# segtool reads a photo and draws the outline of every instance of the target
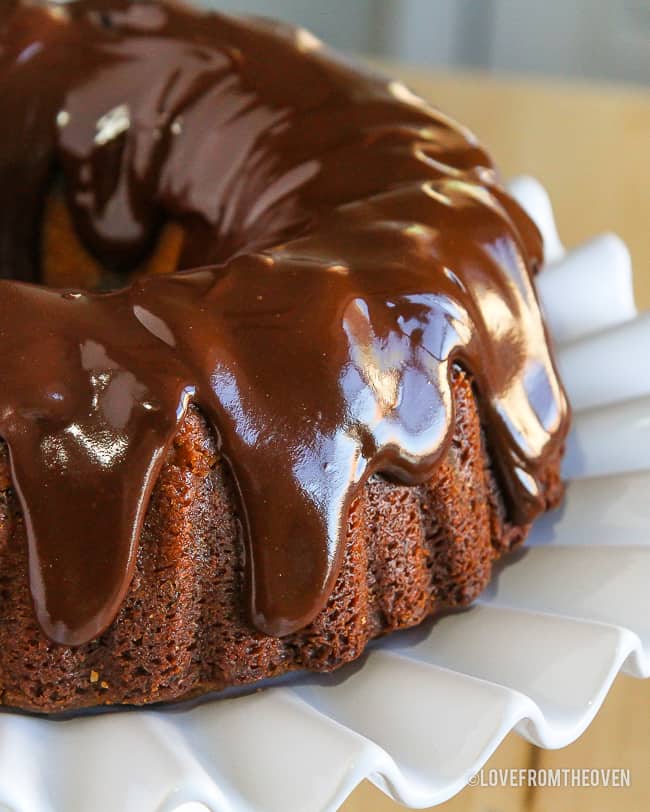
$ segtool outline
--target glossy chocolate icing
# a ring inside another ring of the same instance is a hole
[[[265,21],[204,14],[163,2],[84,0],[68,4],[31,1],[4,4],[0,17],[0,430],[9,448],[13,476],[28,531],[31,590],[41,627],[56,642],[76,646],[99,635],[112,622],[130,585],[141,525],[156,477],[190,401],[197,404],[212,424],[238,490],[254,625],[268,634],[283,635],[308,624],[326,603],[342,557],[347,511],[360,485],[376,471],[409,484],[426,481],[446,453],[454,420],[449,366],[459,363],[474,380],[488,443],[512,519],[525,522],[542,509],[539,474],[564,441],[568,408],[553,366],[531,278],[542,257],[541,237],[529,219],[499,186],[490,160],[471,135],[397,84],[363,72],[331,56],[309,34]],[[57,291],[38,285],[42,204],[55,176],[60,177],[76,228],[89,248],[124,284],[114,292]],[[186,236],[180,267],[191,271],[135,280],[127,274],[148,252],[164,220],[182,223]]]

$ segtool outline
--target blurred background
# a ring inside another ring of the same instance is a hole
[[[448,0],[203,0],[204,6],[275,17],[305,26],[334,47],[394,61],[400,61],[422,66],[451,69],[464,68],[512,73],[650,83],[650,0]]]

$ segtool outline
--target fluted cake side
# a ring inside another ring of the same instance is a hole
[[[5,445],[0,449],[0,593],[3,601],[0,628],[0,700],[3,705],[38,712],[55,712],[122,703],[137,705],[183,699],[232,686],[249,684],[293,670],[331,671],[358,657],[372,638],[398,629],[414,626],[430,615],[469,604],[488,583],[494,561],[524,539],[527,527],[510,524],[491,465],[470,380],[457,368],[453,383],[456,422],[450,450],[433,478],[423,486],[404,486],[375,475],[369,480],[350,511],[344,562],[327,606],[306,629],[283,638],[270,637],[254,629],[247,617],[243,549],[231,477],[219,457],[212,432],[196,407],[189,412],[169,452],[155,488],[138,549],[136,574],[118,617],[102,637],[75,649],[51,642],[39,628],[30,597],[25,528],[11,484]],[[556,504],[562,493],[557,460],[549,464],[545,484],[547,504]]]

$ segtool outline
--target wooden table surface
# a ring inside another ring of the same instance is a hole
[[[609,85],[581,85],[495,78],[478,75],[439,75],[399,66],[382,66],[383,71],[403,79],[412,89],[474,130],[494,157],[505,178],[524,173],[536,176],[551,193],[560,235],[568,248],[603,231],[614,231],[626,241],[632,254],[638,306],[650,309],[650,94],[646,89]],[[631,770],[631,788],[622,790],[577,788],[519,789],[469,788],[439,809],[444,812],[644,812],[650,807],[650,683],[619,677],[594,724],[575,744],[558,751],[541,751],[511,733],[488,764],[495,767],[625,767]],[[397,812],[402,808],[366,783],[347,800],[342,812]]]

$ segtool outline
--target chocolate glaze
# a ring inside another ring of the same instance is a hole
[[[543,256],[539,234],[524,212],[500,189],[489,159],[470,134],[397,84],[362,72],[331,56],[308,34],[265,21],[204,14],[163,2],[84,0],[66,5],[33,1],[5,3],[0,19],[0,434],[8,444],[14,481],[28,530],[31,589],[39,621],[52,641],[77,646],[99,635],[112,622],[130,584],[140,530],[156,476],[190,401],[197,403],[213,426],[238,490],[249,572],[252,622],[262,631],[281,636],[308,624],[326,603],[341,560],[348,508],[361,484],[376,471],[410,484],[429,479],[448,447],[454,419],[449,365],[467,368],[475,382],[487,438],[512,518],[525,523],[543,508],[538,475],[565,438],[568,408],[551,359],[531,279]],[[38,286],[40,221],[44,199],[55,175],[60,176],[76,227],[88,248],[125,281],[116,292],[59,291]],[[147,253],[165,219],[181,222],[187,235],[180,268],[209,267],[135,281],[127,274]]]

